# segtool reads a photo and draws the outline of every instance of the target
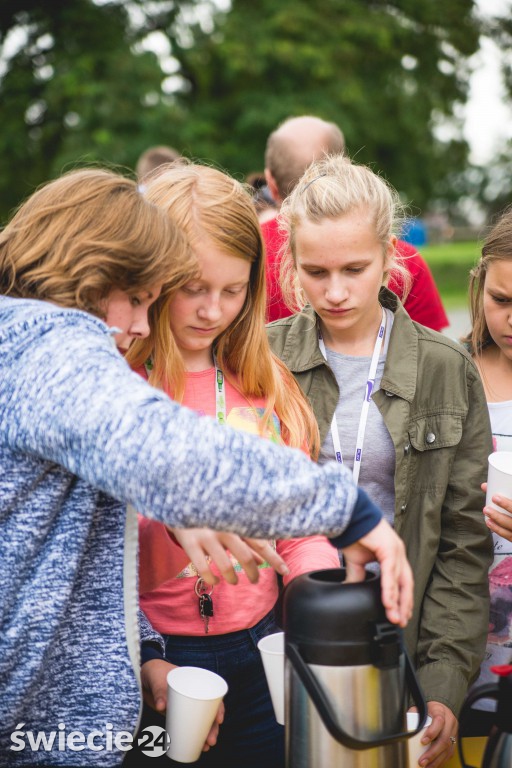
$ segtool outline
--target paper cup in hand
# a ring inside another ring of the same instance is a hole
[[[487,482],[486,505],[491,507],[504,514],[511,514],[492,502],[492,495],[500,495],[512,499],[512,451],[499,451],[491,454],[488,458],[488,477]]]
[[[228,689],[226,681],[217,674],[201,668],[183,666],[171,670],[167,676],[168,693],[166,721],[166,729],[170,739],[170,746],[166,756],[178,762],[187,763],[196,762],[200,756],[208,734],[217,714],[219,706]]]
[[[421,743],[425,730],[432,723],[432,718],[428,715],[425,724],[421,731],[413,737],[407,739],[408,745],[409,768],[417,768],[419,759],[426,752],[430,745],[429,744],[425,745]],[[417,728],[419,720],[419,716],[417,712],[407,712],[407,727],[408,731],[413,731]]]
[[[279,632],[262,638],[258,643],[258,648],[260,652],[273,706],[276,719],[279,724],[284,725],[284,632]]]

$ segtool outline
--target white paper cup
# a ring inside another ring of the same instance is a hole
[[[263,637],[258,643],[258,648],[260,652],[273,706],[276,719],[279,724],[284,725],[285,718],[284,713],[285,708],[284,703],[284,632],[280,632]]]
[[[512,451],[498,451],[489,455],[488,460],[488,477],[487,482],[486,505],[491,507],[505,514],[511,514],[492,502],[492,496],[497,494],[512,499]]]
[[[408,745],[409,768],[417,768],[419,759],[429,747],[429,744],[425,745],[420,742],[424,734],[425,729],[431,724],[432,720],[431,716],[427,716],[426,722],[423,728],[419,733],[412,737],[407,739]],[[408,731],[413,731],[417,728],[419,720],[419,714],[416,712],[407,712],[407,727]]]
[[[170,745],[166,756],[178,762],[187,763],[196,762],[200,756],[207,736],[214,721],[220,704],[228,689],[226,681],[216,673],[196,667],[183,666],[171,670],[167,676],[168,692],[166,722],[166,729],[170,737]]]

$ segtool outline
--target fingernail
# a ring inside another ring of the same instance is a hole
[[[500,504],[502,501],[502,497],[499,495],[494,495],[492,498],[495,503]]]
[[[288,567],[283,563],[284,564],[280,565],[278,570],[281,575],[288,575],[290,572]]]

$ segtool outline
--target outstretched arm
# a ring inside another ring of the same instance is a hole
[[[140,513],[177,528],[208,527],[263,539],[282,538],[322,534],[335,538],[336,546],[347,546],[372,531],[381,518],[378,508],[361,510],[355,502],[362,497],[347,469],[332,461],[319,467],[298,450],[278,446],[196,414],[172,402],[165,394],[154,389],[131,370],[114,348],[105,326],[83,313],[46,306],[30,319],[31,327],[41,323],[41,334],[30,333],[27,342],[7,348],[0,367],[2,382],[0,404],[3,446],[60,466],[118,501],[131,503]],[[386,551],[371,544],[368,548],[377,560],[387,559]],[[340,534],[353,534],[349,542]]]

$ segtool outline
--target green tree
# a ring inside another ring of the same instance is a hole
[[[10,209],[42,182],[57,175],[69,167],[92,162],[113,163],[132,168],[138,155],[169,122],[169,113],[161,86],[163,75],[157,57],[151,52],[136,52],[136,44],[148,31],[132,24],[126,6],[115,3],[97,5],[89,0],[57,0],[47,7],[36,0],[8,0],[0,6],[0,42],[19,40],[14,55],[4,62],[5,72],[0,81],[0,102],[2,106],[2,121],[0,131],[0,154],[5,158],[4,171],[0,178],[0,215],[3,220]]]
[[[363,3],[359,0],[257,0],[233,0],[230,11],[216,14],[214,33],[208,34],[196,24],[185,44],[173,37],[173,52],[180,62],[183,85],[178,101],[193,118],[185,128],[184,138],[198,156],[215,157],[232,170],[242,173],[261,168],[266,137],[279,121],[292,114],[311,113],[337,122],[345,133],[350,154],[362,162],[370,163],[389,178],[409,200],[422,209],[436,193],[436,183],[448,173],[462,168],[467,161],[468,147],[463,139],[443,143],[436,138],[436,125],[449,118],[455,125],[454,106],[467,100],[468,58],[478,49],[479,33],[472,0],[372,0]]]
[[[4,219],[7,211],[38,184],[76,163],[95,160],[133,167],[140,152],[151,144],[170,143],[186,155],[213,161],[240,176],[261,168],[267,135],[283,119],[294,114],[311,113],[338,123],[345,132],[350,155],[382,172],[419,211],[441,196],[449,205],[459,196],[468,162],[468,147],[462,137],[458,108],[468,98],[468,58],[478,49],[480,32],[505,35],[509,45],[510,30],[502,19],[494,29],[482,29],[475,14],[474,0],[286,0],[234,0],[223,10],[219,0],[55,0],[49,8],[36,0],[4,0],[0,7],[0,45],[14,31],[27,37],[0,75],[0,149],[8,167],[0,179],[0,214]],[[166,93],[162,61],[140,44],[155,30],[167,35],[174,69],[173,93]],[[440,141],[437,128],[451,121],[453,140]]]

